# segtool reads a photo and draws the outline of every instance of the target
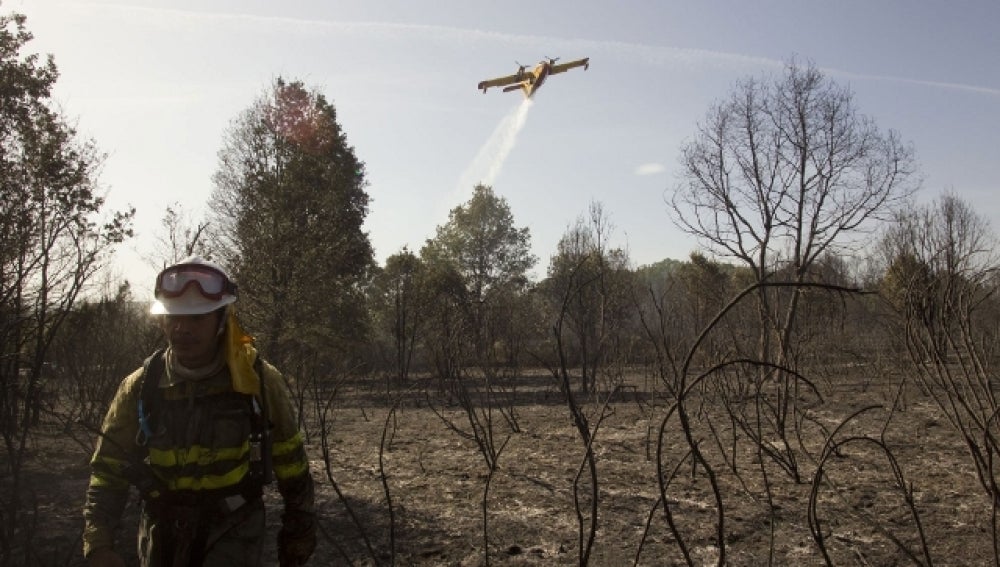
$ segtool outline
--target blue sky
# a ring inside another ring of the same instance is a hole
[[[686,256],[698,246],[670,223],[665,198],[679,180],[679,153],[713,103],[727,96],[738,79],[778,72],[791,57],[813,62],[832,79],[853,89],[858,109],[914,145],[924,180],[919,199],[928,201],[949,189],[970,203],[997,229],[1000,218],[1000,64],[1000,1],[930,2],[878,0],[686,1],[415,1],[125,0],[115,2],[4,0],[0,10],[25,13],[35,38],[28,50],[53,54],[61,73],[54,97],[79,128],[109,154],[101,177],[111,207],[136,206],[139,234],[117,257],[117,268],[141,289],[156,272],[140,260],[149,254],[165,207],[177,202],[196,217],[204,212],[225,129],[278,76],[301,80],[325,93],[358,157],[366,163],[372,200],[367,228],[380,261],[407,245],[416,251],[446,219],[448,210],[467,200],[476,181],[486,180],[509,202],[517,225],[530,227],[541,276],[561,234],[597,200],[615,227],[611,243],[628,248],[635,265]],[[520,94],[476,91],[478,81],[515,71],[515,61],[531,65],[546,56],[569,60],[590,56],[592,66],[553,77],[524,110]],[[520,111],[525,122],[499,157],[494,133]]]

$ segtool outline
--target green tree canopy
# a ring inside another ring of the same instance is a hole
[[[382,337],[388,337],[394,360],[393,365],[396,377],[400,380],[405,380],[408,376],[415,351],[417,341],[423,328],[427,309],[426,270],[421,259],[405,247],[399,252],[388,257],[383,268],[377,270],[370,294],[373,320]]]
[[[423,257],[451,262],[465,280],[467,290],[472,301],[483,301],[492,289],[511,284],[523,285],[527,283],[526,273],[536,264],[537,258],[530,252],[530,232],[527,227],[516,228],[507,200],[496,195],[491,186],[477,185],[469,202],[450,210],[448,222],[437,228],[436,237],[428,243],[422,252]]]
[[[497,355],[495,348],[499,341],[510,345],[514,340],[511,328],[505,328],[502,322],[515,306],[517,298],[528,284],[527,272],[538,260],[530,253],[530,233],[528,228],[516,228],[507,200],[496,195],[491,187],[477,184],[469,201],[452,209],[447,223],[438,227],[435,238],[428,241],[420,252],[428,270],[428,289],[433,320],[440,333],[448,333],[448,338],[438,337],[438,342],[445,340],[454,347],[448,353],[435,355],[439,362],[446,358],[450,363],[461,358],[459,353],[474,352],[478,363],[494,359]]]
[[[337,120],[335,109],[319,91],[307,89],[301,82],[287,82],[279,78],[232,124],[223,141],[211,202],[214,231],[223,262],[233,271],[242,291],[241,307],[254,330],[275,358],[303,348],[310,352],[328,352],[334,347],[347,349],[364,339],[367,324],[362,291],[374,264],[372,245],[362,227],[369,205],[363,164],[356,156]]]

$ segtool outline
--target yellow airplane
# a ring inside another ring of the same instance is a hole
[[[573,68],[582,66],[586,70],[589,66],[589,57],[557,65],[558,58],[550,58],[546,57],[530,71],[526,71],[524,65],[520,65],[516,74],[482,81],[478,84],[478,88],[485,93],[489,87],[504,86],[503,93],[521,89],[526,98],[530,98],[541,86],[549,75],[561,73]]]

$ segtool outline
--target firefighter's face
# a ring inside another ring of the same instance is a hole
[[[165,335],[178,361],[184,366],[190,368],[199,368],[208,365],[214,361],[217,351],[221,346],[219,338],[219,331],[221,314],[217,311],[203,314],[191,315],[164,315],[161,324]]]

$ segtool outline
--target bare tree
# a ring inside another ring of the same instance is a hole
[[[966,444],[969,456],[985,494],[991,501],[995,565],[1000,563],[1000,471],[996,464],[1000,459],[1000,441],[996,432],[1000,423],[1000,400],[997,396],[994,363],[999,359],[997,321],[1000,264],[995,252],[997,242],[987,222],[966,203],[953,195],[947,194],[931,204],[911,210],[900,216],[900,222],[887,232],[882,242],[883,259],[887,264],[883,291],[899,315],[899,326],[913,365],[913,374]]]
[[[88,429],[80,444],[92,452],[93,431],[98,431],[109,404],[123,378],[138,367],[143,359],[162,341],[162,334],[149,313],[147,302],[135,300],[128,283],[119,283],[115,288],[111,282],[98,298],[80,301],[67,317],[60,333],[53,342],[48,354],[49,368],[55,379],[52,385],[60,403],[59,411],[53,412],[67,434],[74,434],[71,424],[80,423]]]
[[[612,227],[602,205],[595,202],[590,205],[588,221],[580,217],[559,241],[557,252],[551,260],[547,279],[540,287],[553,305],[560,323],[557,328],[572,335],[572,341],[567,337],[558,337],[570,362],[581,369],[580,391],[587,394],[596,390],[598,372],[608,360],[616,341],[622,338],[622,330],[629,316],[629,271],[627,251],[610,248],[608,241]]]
[[[81,139],[48,99],[58,74],[51,56],[43,62],[35,55],[21,55],[21,50],[31,38],[22,15],[0,15],[0,76],[4,77],[0,95],[0,299],[0,430],[5,452],[0,472],[0,565],[31,562],[35,517],[30,505],[36,494],[23,475],[45,381],[44,365],[48,351],[61,326],[93,276],[104,266],[113,247],[131,234],[132,210],[116,214],[102,222],[103,198],[99,195],[96,179],[103,157],[92,140]]]
[[[672,195],[673,221],[715,253],[735,259],[752,269],[758,282],[766,280],[787,266],[794,281],[805,281],[810,269],[825,252],[851,244],[877,226],[876,221],[886,219],[915,190],[913,149],[901,143],[895,131],[881,132],[873,121],[857,112],[851,91],[830,81],[813,65],[803,67],[791,61],[783,77],[773,82],[749,79],[739,84],[730,98],[713,107],[694,140],[683,149],[683,166],[687,181]],[[773,319],[769,311],[762,311],[761,323],[773,323],[782,349],[787,343],[795,315],[796,303],[793,295],[780,318]],[[761,310],[769,308],[767,300],[761,296]],[[771,352],[765,343],[762,353]]]
[[[735,259],[752,270],[756,283],[784,279],[797,284],[813,280],[812,269],[824,254],[855,244],[906,200],[915,188],[913,151],[892,131],[882,133],[871,119],[857,112],[851,91],[830,81],[813,65],[801,66],[793,60],[786,67],[785,74],[775,81],[748,79],[739,84],[729,99],[714,106],[692,142],[684,148],[682,161],[686,179],[672,197],[673,221],[716,254]],[[786,440],[785,430],[796,410],[795,380],[773,368],[795,368],[793,341],[801,298],[800,288],[758,286],[756,298],[760,331],[757,357],[776,366],[762,368],[759,378],[776,377],[772,418],[779,436]],[[797,479],[799,474],[793,450],[786,445],[784,467]]]
[[[195,253],[206,257],[212,257],[212,246],[206,237],[209,222],[202,220],[196,222],[192,219],[190,214],[181,203],[175,203],[167,207],[161,222],[161,232],[156,234],[155,247],[152,256],[145,260],[156,269],[161,269]]]

